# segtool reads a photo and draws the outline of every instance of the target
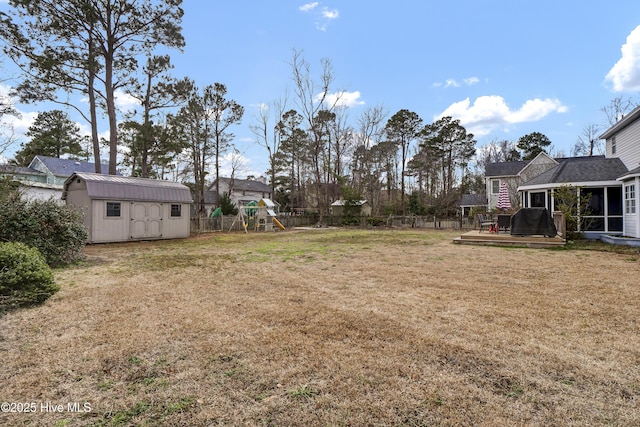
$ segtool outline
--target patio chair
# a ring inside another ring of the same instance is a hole
[[[482,232],[484,227],[488,228],[488,232],[493,232],[495,227],[495,222],[490,215],[484,214],[478,214],[478,218],[480,229],[479,231]]]

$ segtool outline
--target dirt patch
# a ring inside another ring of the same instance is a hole
[[[62,290],[43,306],[11,313],[0,318],[1,402],[37,402],[36,413],[0,413],[0,424],[13,425],[325,425],[633,425],[640,417],[640,391],[639,262],[629,255],[588,251],[490,247],[453,245],[451,232],[419,231],[317,230],[264,234],[216,234],[187,240],[87,246],[87,264],[55,272]],[[88,413],[66,410],[68,402],[88,403]],[[65,405],[63,413],[47,411],[46,403]]]

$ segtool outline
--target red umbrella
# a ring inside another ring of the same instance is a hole
[[[498,201],[496,207],[502,210],[507,210],[511,208],[509,193],[506,183],[502,181],[499,188]]]

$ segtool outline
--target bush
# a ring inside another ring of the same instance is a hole
[[[238,209],[235,205],[230,196],[226,191],[220,199],[219,206],[221,208],[223,215],[238,215]]]
[[[87,238],[87,231],[80,212],[68,206],[59,204],[54,200],[40,201],[42,200],[26,201],[17,191],[0,200],[0,241],[21,242],[29,246],[38,248],[50,266],[57,266],[74,262],[82,259],[82,250]]]
[[[377,217],[367,217],[366,220],[367,225],[372,227],[376,227],[385,226],[386,224],[386,220],[385,218]]]
[[[9,243],[0,243],[0,307],[13,307],[37,304],[43,302],[60,289],[54,282],[53,275],[51,270],[42,254],[36,249],[21,243],[7,242]]]

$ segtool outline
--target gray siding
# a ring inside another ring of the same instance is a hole
[[[640,120],[639,120],[622,129],[619,133],[615,134],[616,142],[616,153],[612,154],[612,140],[610,137],[606,142],[606,158],[618,157],[630,171],[640,166]]]

